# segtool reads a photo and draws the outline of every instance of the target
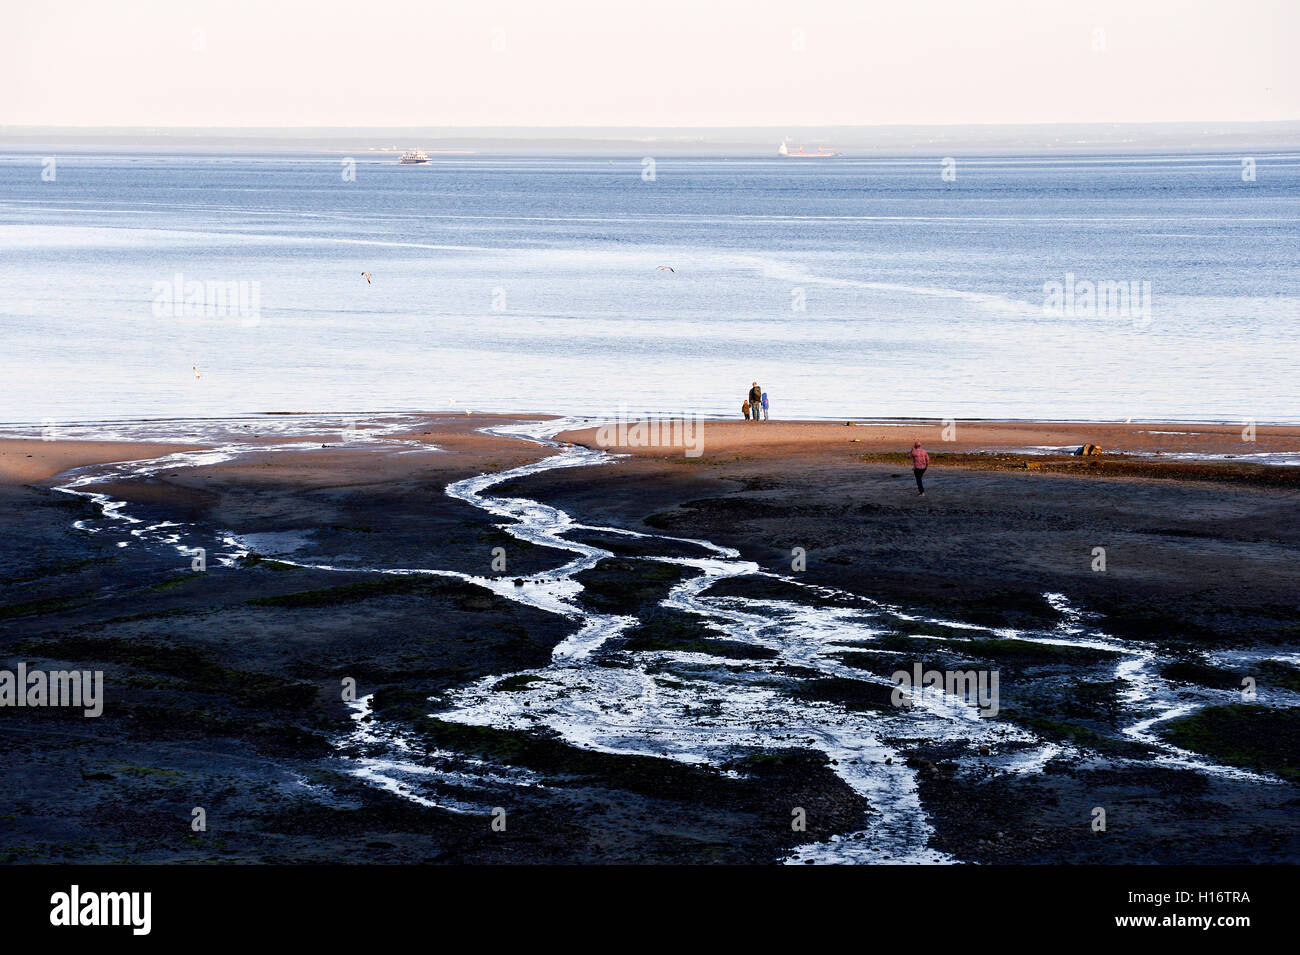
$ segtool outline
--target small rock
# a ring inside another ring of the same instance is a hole
[[[514,586],[518,587],[523,586],[524,582],[522,578],[516,578],[513,582]]]

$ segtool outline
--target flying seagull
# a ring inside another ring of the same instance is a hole
[[[676,273],[672,267],[664,265],[658,266],[658,270],[665,270]]]
[[[371,273],[367,272],[363,272],[361,273],[366,280],[368,284],[371,284],[371,277],[372,279]]]

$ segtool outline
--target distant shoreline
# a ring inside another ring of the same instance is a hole
[[[1289,120],[1242,122],[1208,120],[1201,122],[1144,123],[909,125],[793,127],[159,127],[0,126],[0,148],[58,145],[211,148],[318,148],[322,150],[408,148],[519,152],[592,152],[602,154],[622,152],[639,157],[649,148],[660,155],[714,153],[742,156],[775,156],[776,145],[787,136],[800,143],[830,145],[850,158],[861,156],[950,154],[954,151],[1015,152],[1140,152],[1152,150],[1234,150],[1242,148],[1300,149],[1300,122]]]

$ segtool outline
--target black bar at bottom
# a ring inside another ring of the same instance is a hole
[[[1283,886],[1294,870],[1272,866],[1140,867],[862,867],[831,872],[804,868],[464,867],[121,867],[32,866],[0,869],[0,915],[7,940],[43,935],[138,942],[155,939],[171,942],[377,941],[376,930],[451,943],[453,931],[487,931],[491,938],[548,936],[557,944],[571,931],[576,941],[685,933],[695,940],[715,934],[733,941],[784,929],[860,933],[864,941],[880,932],[961,940],[971,930],[987,942],[1054,938],[1134,937],[1184,939],[1193,934],[1228,943],[1247,940],[1259,929],[1277,931],[1291,922],[1283,907]],[[86,921],[117,921],[117,925],[85,925]]]

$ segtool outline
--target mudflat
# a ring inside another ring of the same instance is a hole
[[[1300,860],[1295,788],[1300,775],[1299,469],[1208,456],[1300,451],[1300,429],[1259,427],[1246,449],[1241,427],[959,422],[951,442],[936,423],[705,423],[699,456],[664,447],[599,447],[594,429],[565,432],[559,449],[480,429],[523,421],[429,415],[365,441],[303,434],[293,448],[246,445],[219,461],[143,471],[113,466],[80,491],[107,495],[131,521],[104,515],[103,501],[56,490],[66,468],[159,457],[200,443],[0,442],[5,536],[0,604],[4,665],[104,671],[105,714],[0,706],[11,783],[0,797],[0,856],[9,861],[746,862],[802,861],[1235,862]],[[895,701],[893,673],[921,669],[998,675],[996,715],[966,712],[954,699]],[[931,452],[926,497],[918,497],[903,453],[917,439]],[[1071,459],[1050,451],[1085,442],[1103,446],[1101,458]],[[457,484],[482,474],[519,474],[483,491]]]

